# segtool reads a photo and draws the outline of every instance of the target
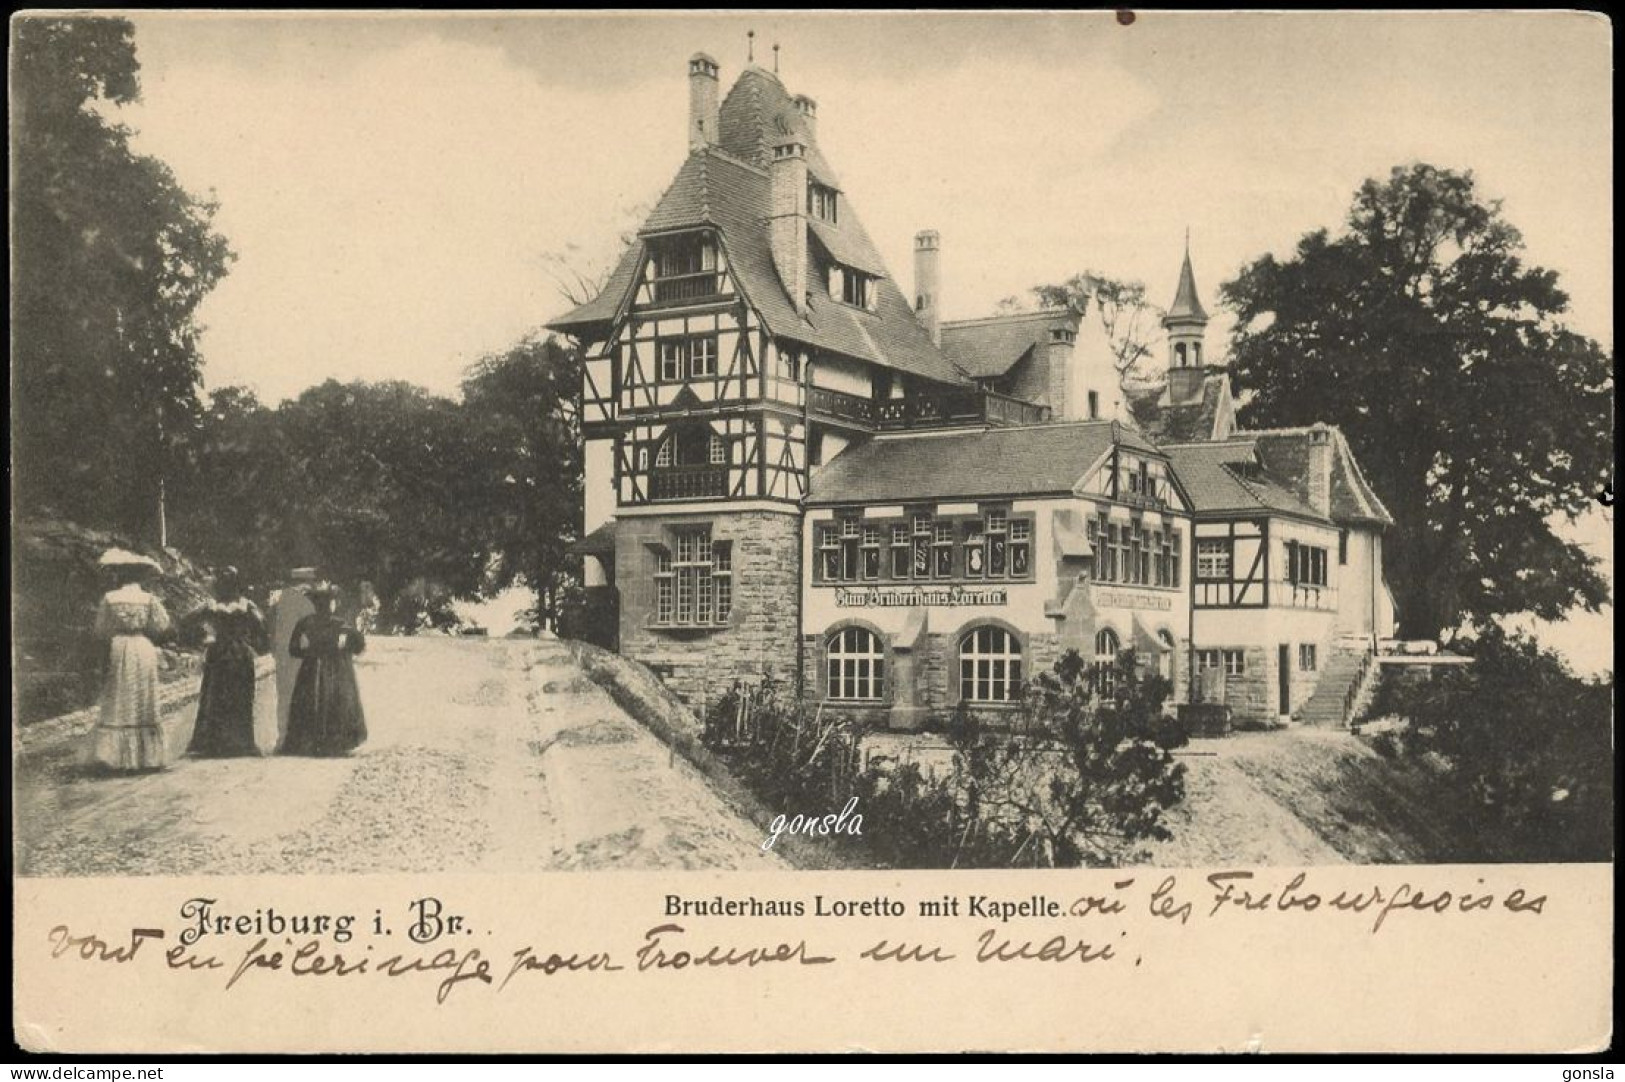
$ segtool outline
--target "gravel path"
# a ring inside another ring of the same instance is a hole
[[[31,748],[17,760],[14,791],[17,871],[23,875],[298,874],[440,871],[513,872],[587,868],[737,868],[781,866],[760,848],[761,833],[721,800],[698,774],[584,678],[562,645],[544,641],[377,637],[356,663],[371,739],[352,757],[330,760],[274,757],[227,760],[181,760],[161,775],[107,778],[87,777],[77,764],[77,743],[68,739]],[[275,741],[271,682],[261,681],[256,726],[262,747]],[[191,706],[178,711],[166,725],[172,748],[183,749],[190,735]]]

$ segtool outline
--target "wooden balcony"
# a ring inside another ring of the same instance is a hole
[[[1000,426],[1044,422],[1051,416],[1048,408],[979,389],[946,391],[900,398],[874,399],[816,387],[809,389],[809,411],[826,419],[851,423],[864,428],[891,430],[985,424]]]
[[[660,277],[653,280],[651,300],[654,304],[679,304],[709,299],[719,295],[721,275],[713,270],[699,273]]]
[[[661,467],[654,469],[650,475],[650,501],[681,500],[722,497],[728,494],[728,468],[724,465],[699,465]]]

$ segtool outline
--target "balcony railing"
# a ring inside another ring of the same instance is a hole
[[[653,280],[652,302],[659,304],[685,302],[709,298],[719,294],[720,275],[713,271],[696,273],[660,277]]]
[[[832,418],[851,421],[884,430],[980,423],[999,425],[1038,423],[1049,419],[1049,408],[981,390],[942,392],[876,400],[813,386],[809,393],[809,407],[813,412]]]
[[[693,499],[726,496],[728,467],[721,465],[663,467],[653,470],[650,480],[650,497],[652,501]]]

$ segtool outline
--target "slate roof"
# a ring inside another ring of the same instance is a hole
[[[1331,517],[1339,523],[1366,522],[1393,525],[1394,520],[1366,479],[1344,435],[1335,426],[1325,426],[1330,433],[1332,449]],[[1291,428],[1240,432],[1234,435],[1254,440],[1260,458],[1272,474],[1289,479],[1294,491],[1307,500],[1307,468],[1311,428]]]
[[[955,365],[973,378],[984,379],[1005,375],[1037,346],[1048,343],[1051,328],[1064,327],[1076,331],[1080,319],[1077,314],[1066,309],[1049,309],[980,319],[942,323],[942,350]]]
[[[1321,522],[1329,521],[1295,493],[1289,483],[1274,475],[1259,463],[1252,439],[1163,446],[1190,498],[1195,513],[1252,512],[1262,511],[1282,513]]]
[[[1228,375],[1221,370],[1204,378],[1201,401],[1179,406],[1166,405],[1167,390],[1166,383],[1141,390],[1124,389],[1126,403],[1133,422],[1140,430],[1160,443],[1179,443],[1212,439],[1215,425]]]
[[[809,506],[866,503],[907,503],[912,501],[1069,494],[1112,446],[1113,423],[1104,421],[981,429],[941,434],[878,438],[847,449],[814,474],[806,502]],[[1131,429],[1118,426],[1121,445],[1162,458],[1156,446]]]
[[[783,130],[805,133],[805,123],[776,76],[753,67],[742,74],[722,105],[718,146],[692,151],[640,230],[640,237],[671,230],[704,226],[717,228],[734,278],[772,334],[946,384],[964,385],[970,382],[939,350],[889,274],[847,197],[841,196],[838,224],[809,220],[807,316],[798,315],[773,263],[768,222],[771,185],[765,163]],[[638,273],[645,245],[640,241],[624,254],[601,294],[548,326],[569,333],[603,333],[621,311]],[[875,312],[859,310],[828,296],[828,263],[831,258],[877,275]],[[809,137],[808,170],[833,187],[833,176]]]

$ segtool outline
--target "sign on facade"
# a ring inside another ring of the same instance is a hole
[[[967,606],[1002,606],[1007,604],[1007,589],[1002,587],[981,588],[958,586],[927,587],[914,586],[910,587],[864,587],[856,588],[838,587],[835,592],[836,606],[844,608],[942,606],[946,607]]]

